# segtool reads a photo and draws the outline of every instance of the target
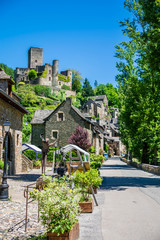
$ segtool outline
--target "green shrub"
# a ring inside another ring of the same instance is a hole
[[[70,90],[70,87],[64,84],[63,83],[62,89],[66,90]]]
[[[61,74],[58,74],[58,79],[59,81],[70,82],[71,80],[67,75],[67,77]]]
[[[40,160],[36,160],[34,161],[33,162],[33,166],[37,167],[41,167],[41,161]]]
[[[46,78],[47,76],[47,70],[45,69],[42,73],[41,77]]]
[[[33,69],[31,69],[28,74],[29,80],[35,79],[37,76],[37,72]]]
[[[90,153],[95,153],[96,152],[96,148],[93,146],[91,146],[90,151],[89,149]]]
[[[40,96],[44,96],[47,97],[51,96],[51,88],[46,86],[38,85],[36,85],[35,88],[35,93]]]
[[[81,194],[81,198],[80,200],[81,202],[86,201],[86,202],[89,201],[90,198],[89,191],[91,188],[92,187],[97,187],[97,189],[102,182],[102,179],[99,174],[97,170],[96,169],[92,169],[89,171],[85,172],[75,171],[77,172],[73,174],[71,178],[75,184],[75,185],[78,189],[79,193]]]
[[[4,163],[1,159],[0,161],[0,169],[3,169],[4,167]]]
[[[36,156],[34,151],[30,149],[27,150],[22,153],[31,160],[35,160]],[[41,158],[41,153],[37,153],[37,157],[40,158]]]
[[[43,181],[47,182],[47,186],[41,191],[40,192],[35,189],[35,191],[30,192],[30,196],[34,198],[35,197],[39,201],[40,217],[41,221],[42,219],[42,224],[47,228],[47,232],[54,232],[58,235],[61,233],[67,232],[71,230],[74,225],[78,222],[77,218],[79,214],[79,199],[77,196],[77,191],[75,190],[71,190],[68,185],[68,182],[63,179],[58,180],[58,179],[47,176],[48,177],[43,177]]]
[[[91,168],[94,169],[99,169],[101,167],[103,160],[104,162],[105,157],[102,155],[91,154],[90,158],[91,160]]]

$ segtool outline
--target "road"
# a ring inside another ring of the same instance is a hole
[[[103,183],[101,188],[100,193],[104,192],[104,202],[101,206],[101,221],[102,239],[105,240],[160,240],[160,177],[129,166],[121,161],[116,157],[106,161],[103,165],[101,170],[101,174],[103,177]]]

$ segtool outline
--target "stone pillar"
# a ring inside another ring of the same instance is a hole
[[[59,60],[53,60],[52,71],[52,83],[53,87],[58,86],[58,72],[59,68],[58,70],[59,66]]]

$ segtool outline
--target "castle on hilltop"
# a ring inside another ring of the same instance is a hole
[[[28,68],[16,68],[15,73],[15,79],[16,85],[20,83],[21,82],[28,84],[37,84],[46,86],[50,86],[53,90],[57,90],[61,89],[72,90],[72,72],[71,70],[67,70],[63,71],[59,74],[59,60],[53,60],[53,61],[52,65],[48,64],[43,65],[43,48],[31,47],[28,52]],[[31,69],[33,69],[37,72],[37,76],[35,79],[29,80],[29,78],[28,74]]]

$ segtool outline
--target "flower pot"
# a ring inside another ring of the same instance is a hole
[[[79,202],[80,210],[81,213],[92,213],[93,211],[94,205],[93,198],[91,201],[87,202]]]
[[[33,166],[33,169],[40,169],[40,166]]]
[[[79,223],[76,223],[73,227],[69,232],[66,232],[62,234],[62,232],[58,237],[56,233],[54,233],[48,232],[47,235],[47,240],[77,240],[79,237]]]

